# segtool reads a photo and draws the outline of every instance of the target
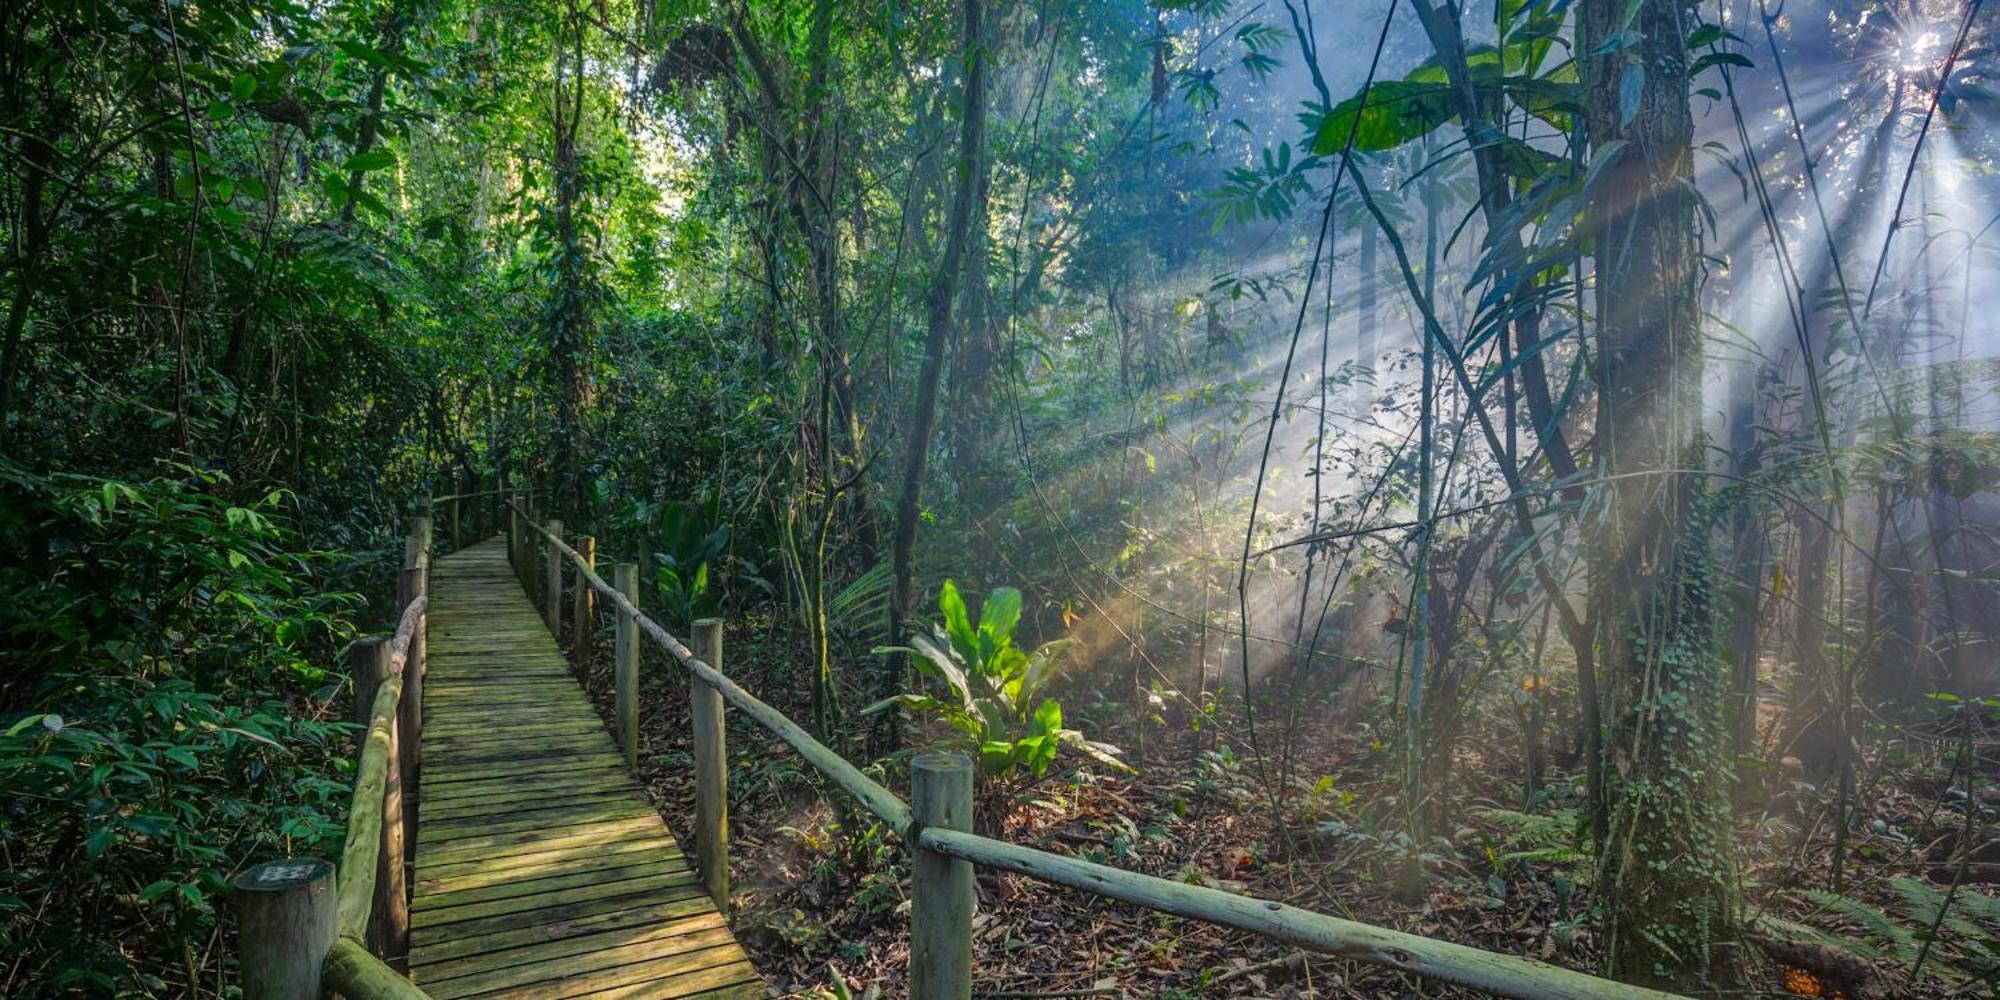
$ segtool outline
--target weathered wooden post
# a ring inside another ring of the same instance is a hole
[[[696,788],[694,826],[699,874],[719,909],[728,913],[730,893],[730,873],[728,855],[727,765],[724,702],[720,692],[698,677],[691,677],[688,685]],[[719,618],[707,618],[693,622],[694,653],[713,668],[722,671],[723,624]]]
[[[454,552],[458,551],[462,546],[461,499],[456,495],[451,498],[449,508],[451,548]]]
[[[579,673],[587,675],[594,604],[594,591],[590,585],[585,570],[595,571],[596,542],[593,536],[586,535],[578,537],[575,548],[582,562],[575,574],[575,586],[572,611],[572,651]]]
[[[392,719],[389,729],[388,761],[384,785],[379,853],[371,918],[368,925],[368,945],[379,956],[395,956],[407,952],[409,910],[404,878],[404,840],[401,779],[399,728]],[[380,636],[357,640],[350,648],[350,664],[356,696],[355,719],[361,726],[360,743],[365,746],[377,692],[390,676],[390,640]]]
[[[972,864],[912,844],[912,892],[909,996],[914,1000],[967,1000],[971,995],[971,957],[974,875]],[[912,812],[917,827],[970,831],[972,823],[972,764],[965,755],[954,753],[928,753],[917,756],[912,763]]]
[[[565,560],[557,544],[563,535],[563,522],[559,519],[552,519],[546,524],[550,537],[546,545],[544,575],[544,589],[545,615],[551,636],[559,643],[562,632],[562,571]]]
[[[508,536],[508,558],[510,566],[514,567],[518,575],[520,571],[521,561],[521,534],[520,515],[515,505],[515,499],[510,491],[505,508]]]
[[[320,859],[298,858],[263,863],[239,874],[232,880],[238,915],[238,947],[243,1000],[318,1000],[322,995],[321,966],[338,933],[334,864]]]
[[[618,610],[614,650],[615,717],[621,747],[628,766],[635,768],[637,756],[639,635],[636,617],[626,612],[622,606]],[[614,565],[613,587],[636,606],[638,591],[638,566],[632,563],[619,563]]]
[[[348,662],[354,694],[354,720],[363,727],[357,738],[357,752],[366,745],[367,735],[366,728],[370,723],[373,702],[380,684],[389,674],[389,638],[381,636],[371,636],[355,640],[348,649]]]

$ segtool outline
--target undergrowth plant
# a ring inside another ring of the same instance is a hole
[[[0,462],[0,706],[0,943],[10,967],[0,990],[11,995],[220,992],[223,910],[215,899],[235,870],[276,856],[337,853],[344,823],[346,726],[327,712],[339,683],[321,668],[351,631],[352,595],[327,593],[317,581],[324,560],[304,550],[285,518],[288,496],[274,492],[235,502],[233,484],[218,474],[176,465],[142,482],[33,472]]]
[[[1069,747],[1102,764],[1129,772],[1117,747],[1086,739],[1080,731],[1065,727],[1061,703],[1041,694],[1059,667],[1060,640],[1027,651],[1013,642],[1023,603],[1019,590],[1007,586],[989,592],[975,622],[953,581],[947,580],[940,590],[939,607],[945,621],[928,636],[913,635],[907,647],[883,648],[877,652],[905,651],[923,673],[943,686],[943,691],[901,693],[871,705],[865,711],[872,714],[900,705],[922,718],[940,721],[953,736],[951,743],[974,754],[982,799],[989,802],[997,795],[1045,777],[1062,747]]]

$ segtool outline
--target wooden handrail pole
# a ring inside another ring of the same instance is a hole
[[[518,576],[521,564],[522,531],[521,518],[514,504],[514,499],[510,493],[505,511],[508,528],[508,556],[509,564],[514,567]]]
[[[726,915],[729,911],[730,886],[725,708],[721,693],[700,678],[691,677],[688,687],[691,713],[691,735],[696,783],[694,826],[699,874],[715,903]],[[692,622],[695,653],[717,671],[723,670],[723,622],[718,618],[707,618]]]
[[[545,616],[551,637],[559,642],[562,634],[562,584],[565,559],[553,541],[563,538],[563,522],[559,519],[551,519],[546,525],[552,540],[546,548],[544,572],[544,590]]]
[[[578,538],[575,548],[581,563],[574,575],[574,585],[572,615],[572,654],[580,675],[587,675],[589,663],[595,594],[587,579],[586,570],[595,571],[596,540],[593,536],[585,535]]]
[[[334,864],[320,859],[298,858],[262,863],[239,874],[232,881],[238,916],[238,949],[243,1000],[318,1000],[323,994],[321,966],[338,935]]]
[[[404,791],[403,822],[406,843],[414,844],[418,837],[421,766],[421,738],[423,723],[423,683],[427,659],[427,608],[416,619],[407,652],[403,674],[404,687],[398,709],[398,744],[402,786]],[[428,568],[419,566],[402,569],[398,582],[398,606],[402,609],[427,592]],[[413,871],[406,871],[406,882],[413,882]],[[412,857],[408,867],[415,865]]]
[[[450,503],[449,514],[451,534],[450,538],[453,551],[457,551],[462,545],[461,502],[458,497],[453,497]]]
[[[909,992],[910,1000],[969,1000],[971,992],[972,921],[974,901],[974,875],[971,863],[912,845]],[[912,762],[912,806],[915,822],[923,827],[970,831],[972,825],[973,773],[971,761],[960,753],[930,753],[917,756]]]
[[[639,637],[637,619],[621,607],[618,613],[614,652],[615,717],[621,749],[628,766],[635,768],[637,758]],[[638,594],[638,566],[633,563],[618,563],[613,566],[613,587],[636,606]]]
[[[402,820],[401,768],[393,765],[402,755],[395,726],[388,731],[388,758],[393,764],[386,769],[381,808],[380,843],[368,931],[368,945],[379,955],[394,955],[398,948],[407,949],[408,909],[404,878],[404,844]],[[350,646],[349,658],[355,693],[355,719],[364,728],[359,738],[364,748],[378,690],[390,677],[391,658],[389,640],[379,636],[358,640]]]

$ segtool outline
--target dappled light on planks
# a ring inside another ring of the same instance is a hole
[[[667,828],[641,791],[508,566],[504,542],[490,540],[438,561],[432,583],[420,833],[417,841],[410,965],[415,981],[432,997],[749,997],[765,995],[764,987]]]

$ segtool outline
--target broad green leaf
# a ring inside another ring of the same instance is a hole
[[[974,659],[977,651],[976,638],[973,628],[969,621],[967,608],[953,580],[947,579],[941,587],[939,601],[940,612],[944,615],[947,633],[959,654],[969,660]]]
[[[396,163],[396,156],[391,151],[378,149],[355,155],[349,158],[345,166],[349,172],[364,172],[388,168]]]
[[[1418,139],[1455,118],[1457,111],[1448,83],[1423,80],[1380,80],[1363,92],[1339,103],[1321,120],[1313,145],[1313,153],[1326,157],[1343,151],[1351,133],[1356,151],[1384,151]]]
[[[1010,640],[1019,620],[1022,608],[1022,595],[1018,589],[1010,587],[999,587],[989,593],[982,606],[979,624],[979,633],[992,639],[995,646],[1001,645]]]

